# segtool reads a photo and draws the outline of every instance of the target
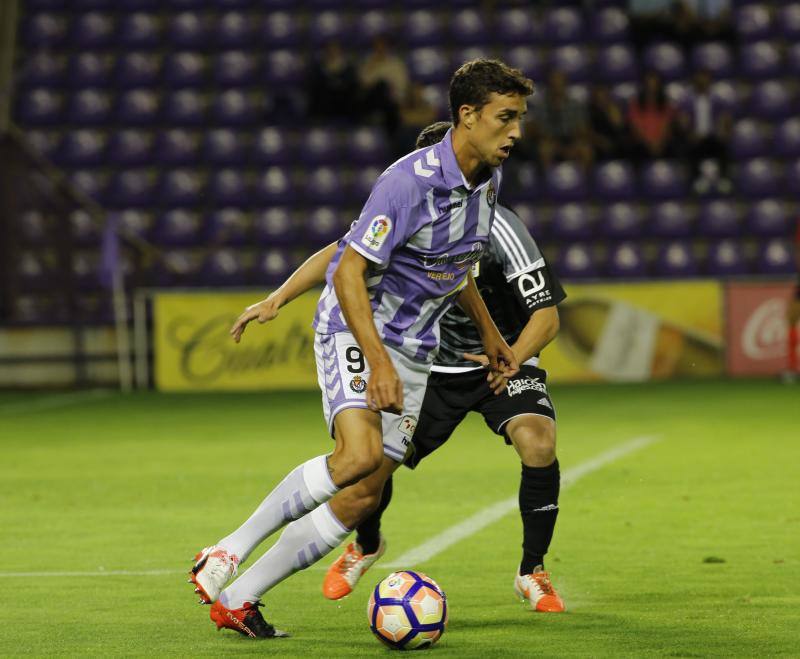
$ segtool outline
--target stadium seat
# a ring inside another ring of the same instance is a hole
[[[510,65],[523,71],[525,75],[536,81],[540,80],[544,77],[546,69],[546,61],[542,51],[525,45],[521,45],[512,48],[505,53],[505,61]]]
[[[55,152],[60,144],[61,133],[56,131],[32,129],[26,131],[24,138],[27,145],[37,153],[51,161],[55,156]]]
[[[95,170],[72,170],[68,177],[70,184],[85,195],[96,201],[100,202],[104,201],[104,193],[106,193],[109,183],[109,176],[106,172]]]
[[[340,11],[328,10],[312,14],[309,24],[309,36],[312,42],[318,44],[322,44],[331,41],[348,41],[352,32],[352,28],[348,14]]]
[[[39,12],[28,17],[23,21],[21,31],[24,44],[29,48],[56,48],[63,44],[67,36],[68,23],[65,16],[49,12]]]
[[[54,92],[46,88],[34,88],[34,89],[21,93],[17,101],[16,115],[23,125],[46,126],[61,123],[64,105],[63,95]]]
[[[369,45],[376,37],[395,33],[398,24],[395,16],[387,12],[375,9],[372,9],[358,14],[355,18],[356,23],[354,27],[352,36],[355,41],[364,45]]]
[[[441,45],[443,38],[442,25],[436,12],[420,9],[408,13],[405,17],[405,24],[402,30],[403,40],[410,47]]]
[[[465,62],[481,58],[492,58],[493,54],[492,50],[486,46],[476,45],[455,48],[451,51],[450,66],[451,74]]]
[[[272,206],[257,213],[254,218],[254,238],[257,244],[271,246],[283,245],[288,246],[295,245],[299,236],[298,223],[294,222],[291,214],[288,208],[280,206]]]
[[[246,94],[242,89],[230,89],[214,97],[210,111],[213,122],[220,126],[249,126],[255,124],[261,116],[258,99],[254,96]]]
[[[648,196],[661,199],[685,197],[687,188],[685,172],[681,166],[674,162],[665,160],[657,160],[644,166],[641,176],[641,191]]]
[[[613,277],[636,278],[642,278],[648,275],[648,267],[640,246],[636,242],[627,241],[612,247],[608,255],[606,266],[606,270],[607,274]]]
[[[117,97],[114,118],[118,124],[130,126],[148,126],[156,123],[160,113],[160,97],[155,92],[144,89],[135,89],[123,93]]]
[[[202,281],[209,286],[240,286],[247,283],[250,268],[248,264],[249,259],[245,253],[229,248],[211,250],[206,258],[201,269]]]
[[[753,115],[767,120],[778,120],[792,115],[796,110],[791,92],[782,80],[768,80],[758,83],[753,90],[750,106],[750,110]]]
[[[758,201],[750,206],[747,218],[747,228],[750,233],[763,237],[779,237],[789,235],[790,230],[789,219],[785,205],[779,199],[767,198]]]
[[[778,128],[775,134],[773,149],[774,155],[781,157],[795,157],[800,156],[800,118],[793,117],[784,121]]]
[[[202,240],[203,222],[199,213],[187,209],[177,208],[165,212],[157,218],[153,233],[153,238],[158,245],[168,247],[191,246],[200,244]]]
[[[709,72],[712,78],[718,79],[728,77],[735,73],[734,66],[734,59],[730,47],[722,42],[711,42],[695,46],[692,52],[691,60],[693,69],[703,69]]]
[[[592,40],[599,43],[614,43],[627,41],[629,30],[629,18],[625,11],[619,7],[607,7],[609,8],[599,9],[593,13],[590,20],[590,32]]]
[[[728,238],[737,236],[741,227],[741,214],[735,203],[727,200],[712,200],[703,204],[700,209],[697,229],[701,235],[718,238]]]
[[[564,162],[550,167],[546,174],[545,181],[545,192],[551,198],[557,201],[572,201],[584,199],[589,191],[585,176],[579,167],[573,163]]]
[[[282,250],[276,249],[267,249],[257,257],[253,275],[254,283],[263,286],[277,285],[283,283],[291,272],[292,268],[292,264]]]
[[[70,213],[68,218],[71,236],[75,244],[82,247],[89,246],[98,246],[101,241],[102,228],[100,223],[95,220],[88,211],[81,209],[76,209]],[[26,216],[26,221],[33,218]]]
[[[204,252],[196,249],[173,249],[165,252],[156,272],[156,283],[161,286],[195,286],[202,281],[202,274],[205,263]]]
[[[632,198],[636,193],[636,181],[632,166],[624,161],[616,160],[600,164],[595,167],[593,187],[595,194],[602,199],[615,200],[623,200]]]
[[[311,165],[331,164],[342,161],[341,137],[331,128],[313,128],[302,134],[302,143],[298,150],[296,161]]]
[[[508,8],[498,8],[494,17],[494,30],[497,42],[506,45],[520,45],[538,42],[541,34],[540,26],[533,18],[529,10],[522,7],[510,7]]]
[[[115,40],[119,46],[128,50],[136,49],[153,48],[160,44],[162,28],[158,15],[141,12],[123,15],[120,20],[115,38]]]
[[[206,117],[208,113],[208,100],[204,95],[195,90],[183,89],[165,95],[163,116],[165,122],[179,127],[184,126],[193,126],[206,125]]]
[[[786,189],[795,193],[796,196],[798,190],[800,192],[800,159],[792,161],[787,164],[785,180],[786,185]]]
[[[305,221],[305,227],[303,231],[303,240],[316,249],[339,239],[346,233],[348,227],[345,223],[341,221],[335,209],[328,206],[322,206],[311,210],[308,214]]]
[[[583,279],[596,277],[598,273],[597,265],[589,247],[582,243],[575,243],[564,248],[556,260],[558,267],[559,276],[565,279]]]
[[[226,168],[215,170],[211,175],[208,188],[211,201],[218,207],[233,206],[247,206],[250,200],[248,176],[244,172],[234,169]]]
[[[265,79],[268,84],[278,86],[299,85],[305,82],[305,68],[302,56],[289,50],[284,49],[282,50],[267,51],[265,65]]]
[[[213,211],[206,219],[206,237],[208,242],[213,245],[245,246],[250,243],[251,219],[247,213],[240,208],[229,207]]]
[[[216,18],[213,31],[212,30],[214,44],[217,48],[226,49],[246,50],[255,45],[254,40],[256,23],[253,16],[248,13],[240,11],[227,11]]]
[[[794,2],[781,7],[778,11],[777,25],[783,38],[790,42],[800,42],[800,3]]]
[[[198,87],[205,85],[208,79],[208,63],[204,56],[195,52],[176,52],[167,55],[164,62],[164,81],[169,88]]]
[[[116,212],[120,230],[129,235],[133,235],[145,240],[150,240],[155,222],[154,216],[149,212],[137,209],[125,209]]]
[[[111,120],[112,98],[110,93],[95,89],[86,89],[73,94],[69,103],[66,115],[67,121],[73,124],[86,126],[91,125],[101,125],[107,123]]]
[[[279,128],[273,126],[269,126],[261,129],[256,135],[253,143],[252,158],[258,164],[275,164],[280,165],[290,163],[294,156],[287,133]]]
[[[196,132],[180,128],[173,128],[160,133],[157,137],[153,155],[160,164],[170,166],[194,165],[198,162],[200,154],[200,135]]]
[[[215,84],[220,87],[233,87],[255,85],[259,74],[259,64],[257,58],[251,53],[238,50],[220,53],[213,59],[212,76]]]
[[[307,172],[303,180],[304,190],[304,197],[314,203],[340,205],[348,198],[348,190],[345,186],[345,181],[336,167],[322,166]]]
[[[448,24],[448,30],[454,43],[462,45],[476,45],[488,43],[492,35],[488,27],[486,15],[478,10],[470,8],[457,11],[452,15]]]
[[[108,138],[104,133],[88,129],[84,129],[69,132],[65,134],[56,153],[55,162],[59,165],[69,167],[91,167],[98,166],[104,163]]]
[[[117,58],[113,77],[116,85],[123,88],[153,86],[160,83],[163,63],[161,56],[155,53],[135,52],[121,55]]]
[[[636,205],[625,202],[617,202],[604,207],[602,213],[602,224],[599,232],[602,236],[614,239],[627,240],[640,237],[643,232],[643,227],[645,218],[640,208]]]
[[[381,167],[371,166],[355,169],[351,189],[352,199],[362,204],[366,202],[378,177],[382,172]]]
[[[738,242],[730,239],[726,239],[710,245],[706,263],[706,273],[713,276],[731,276],[747,274],[748,268],[741,246]]]
[[[297,200],[295,196],[292,183],[287,170],[281,167],[275,166],[271,166],[261,173],[260,171],[254,187],[254,197],[257,202],[267,205],[277,205],[294,204]]]
[[[165,39],[172,49],[201,50],[207,48],[215,30],[211,30],[206,18],[207,14],[193,11],[185,11],[168,18]]]
[[[746,45],[741,48],[737,73],[756,80],[780,76],[783,71],[782,57],[777,47],[771,42],[762,41]]]
[[[584,31],[583,16],[579,9],[567,7],[559,7],[546,11],[544,16],[542,34],[543,39],[553,44],[570,44],[580,42]]]
[[[581,46],[575,46],[569,45],[555,48],[551,50],[548,60],[548,65],[551,70],[555,69],[564,73],[571,82],[584,82],[592,78],[592,62],[587,49]]]
[[[736,122],[730,144],[731,153],[735,159],[745,159],[770,154],[771,141],[767,126],[749,117]]]
[[[188,207],[202,205],[205,201],[205,177],[199,173],[190,169],[177,169],[163,172],[158,187],[158,199],[160,204],[164,206],[183,206]]]
[[[796,43],[788,46],[786,57],[786,64],[787,74],[797,77],[800,76],[800,43]]]
[[[45,87],[61,85],[67,77],[67,69],[68,61],[65,56],[46,52],[39,52],[31,57],[27,65],[19,70],[20,82],[27,87]]]
[[[302,23],[295,14],[284,11],[268,11],[260,33],[259,42],[278,48],[292,48],[300,45],[304,37]]]
[[[352,132],[347,140],[348,154],[348,160],[358,165],[374,164],[379,165],[389,165],[389,147],[384,131],[371,127],[359,127]]]
[[[695,219],[694,214],[690,208],[676,201],[665,201],[654,205],[648,227],[652,235],[665,238],[683,238],[691,235]]]
[[[452,74],[450,67],[450,63],[442,51],[436,48],[417,48],[410,51],[408,55],[408,61],[409,73],[412,79],[424,84],[433,84],[444,83]]]
[[[711,91],[712,98],[714,102],[719,104],[720,108],[729,111],[736,113],[740,111],[744,105],[742,101],[742,95],[736,85],[728,81],[719,81],[712,84]]]
[[[755,158],[741,164],[736,179],[736,188],[738,192],[746,196],[757,197],[771,196],[779,192],[779,178],[775,162],[765,158]]]
[[[758,272],[762,274],[777,275],[792,275],[796,273],[793,250],[786,239],[774,238],[761,243],[756,261]]]
[[[660,277],[667,277],[671,278],[684,277],[692,277],[698,275],[698,265],[690,244],[683,241],[673,241],[666,244],[661,247],[654,263],[654,274]]]
[[[744,42],[750,42],[774,36],[773,31],[772,16],[769,8],[764,4],[757,4],[753,3],[744,5],[736,10],[734,20],[736,33],[740,40]]]
[[[538,173],[534,164],[530,163],[521,163],[515,162],[510,166],[504,170],[503,190],[502,192],[505,199],[517,201],[531,201],[538,200],[538,194],[540,186]]]
[[[551,226],[551,234],[554,239],[570,242],[589,240],[595,235],[594,223],[587,206],[576,203],[558,204],[554,211]]]
[[[80,50],[101,49],[114,45],[116,28],[113,15],[97,12],[88,12],[76,15],[72,21],[68,37],[69,44],[73,47]]]
[[[616,83],[637,80],[639,73],[637,59],[632,48],[626,45],[616,44],[599,49],[596,57],[595,70],[597,77],[600,81],[608,83]]]
[[[672,43],[659,43],[646,47],[643,58],[644,68],[657,71],[665,80],[674,80],[685,76],[685,60],[682,49],[677,45]]]
[[[242,165],[248,162],[248,147],[245,136],[240,132],[223,128],[208,131],[204,134],[202,151],[204,161],[212,165]]]
[[[142,169],[127,169],[114,174],[103,197],[104,204],[114,208],[137,207],[153,206],[155,200],[156,180],[153,173]]]

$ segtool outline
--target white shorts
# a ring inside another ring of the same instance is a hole
[[[323,410],[330,434],[334,436],[334,419],[340,411],[350,408],[367,408],[366,391],[370,369],[356,340],[348,331],[324,335],[317,333],[315,337],[315,353],[319,385],[322,392]],[[411,441],[420,413],[431,365],[412,360],[387,344],[386,349],[403,384],[403,412],[399,415],[387,412],[381,412],[382,419],[384,452],[387,457],[399,462],[403,460]]]

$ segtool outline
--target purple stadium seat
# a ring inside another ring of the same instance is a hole
[[[650,232],[655,236],[666,238],[680,238],[687,237],[693,232],[694,214],[691,209],[676,201],[667,201],[656,204],[653,208],[649,224]]]
[[[681,81],[671,81],[666,86],[666,92],[669,99],[678,106],[684,108],[688,107],[689,101],[693,94],[691,88],[685,83]]]
[[[793,192],[796,196],[798,190],[800,190],[800,159],[787,163],[786,182],[786,189]]]
[[[389,149],[384,131],[370,127],[360,127],[351,133],[346,141],[349,151],[347,159],[355,164],[363,165],[368,164],[389,165]]]
[[[449,99],[447,91],[442,85],[425,85],[423,88],[423,95],[427,102],[431,104],[436,111],[438,120],[449,120],[450,116]]]
[[[242,133],[228,129],[215,129],[206,132],[204,136],[203,151],[203,159],[213,165],[241,165],[247,162],[247,146],[245,137]]]
[[[108,140],[106,135],[95,130],[82,129],[66,133],[56,154],[55,160],[57,164],[69,167],[91,167],[103,164]]]
[[[211,213],[208,217],[206,223],[208,241],[214,245],[236,245],[243,246],[249,243],[250,228],[251,222],[248,214],[239,208],[222,208]]]
[[[662,246],[659,251],[658,255],[654,264],[654,270],[656,275],[662,277],[692,277],[698,275],[698,266],[690,244],[683,241],[673,241]]]
[[[376,37],[395,33],[397,26],[397,22],[391,13],[384,11],[373,9],[356,15],[356,23],[353,33],[353,37],[359,42],[363,44],[370,44]]]
[[[783,67],[781,54],[777,47],[771,42],[761,41],[743,46],[740,53],[739,62],[737,73],[756,80],[760,80],[781,75]]]
[[[746,196],[757,197],[771,196],[779,192],[779,179],[776,164],[767,158],[757,158],[741,163],[736,181],[736,188],[739,193]]]
[[[605,207],[603,213],[600,233],[605,237],[620,239],[630,239],[640,237],[643,232],[644,216],[639,207],[630,203],[618,202]]]
[[[788,46],[786,58],[786,63],[787,73],[794,76],[800,76],[800,43],[796,43]]]
[[[577,43],[581,41],[584,29],[582,13],[577,8],[562,7],[546,11],[543,24],[542,37],[551,43],[560,44]]]
[[[25,45],[29,48],[52,48],[61,45],[65,40],[67,33],[67,22],[65,17],[55,13],[44,12],[33,14],[23,22],[21,31]]]
[[[703,204],[699,214],[698,233],[702,235],[719,238],[735,237],[739,233],[741,225],[741,212],[733,202],[725,200],[713,200]]]
[[[215,57],[213,65],[213,78],[216,84],[223,87],[245,86],[255,83],[258,72],[258,61],[252,53],[239,50],[220,53]]]
[[[266,14],[265,21],[261,30],[259,42],[269,44],[273,47],[283,48],[286,47],[295,47],[299,45],[303,39],[304,34],[302,29],[302,25],[298,18],[295,14],[284,11],[271,11]]]
[[[154,175],[150,172],[140,169],[128,169],[115,173],[104,195],[104,201],[106,205],[116,208],[149,206],[153,204],[156,183]]]
[[[642,170],[641,189],[646,196],[663,199],[684,197],[686,193],[686,173],[680,166],[673,162],[665,160],[657,160],[646,165]]]
[[[237,206],[244,206],[248,205],[250,197],[249,190],[249,183],[247,175],[239,170],[226,168],[214,171],[209,182],[210,197],[214,204],[219,207],[239,205]]]
[[[595,42],[604,43],[624,42],[628,40],[629,20],[627,15],[623,8],[619,7],[609,7],[595,12],[591,18],[591,37]]]
[[[633,50],[628,45],[617,44],[600,49],[597,54],[595,65],[595,71],[599,80],[610,83],[637,80],[639,73],[637,59]]]
[[[227,248],[213,250],[206,258],[201,270],[202,279],[204,283],[214,286],[241,286],[247,282],[249,269],[247,265],[248,260],[245,255],[236,250]]]
[[[747,274],[748,268],[740,243],[730,239],[726,239],[710,245],[706,266],[707,273],[714,276],[731,276]]]
[[[555,48],[551,52],[548,60],[549,68],[562,71],[571,82],[583,82],[592,78],[592,66],[591,59],[585,47],[568,45]]]
[[[321,164],[330,164],[341,161],[342,153],[340,136],[331,128],[313,128],[302,134],[302,143],[298,150],[298,156],[296,160],[312,165]]]
[[[793,157],[800,156],[800,118],[796,117],[792,117],[781,124],[776,132],[773,149],[774,155],[784,157]]]
[[[777,24],[784,39],[788,41],[797,43],[800,39],[800,2],[795,2],[786,5],[780,9],[777,20]]]
[[[755,41],[773,36],[773,31],[772,18],[770,10],[766,5],[753,3],[742,6],[736,11],[735,18],[735,27],[738,37],[745,42]]]
[[[150,240],[155,222],[154,217],[151,213],[144,211],[132,209],[126,209],[117,212],[119,229],[129,235],[133,235],[145,240]]]
[[[290,50],[281,50],[269,51],[266,56],[265,69],[265,78],[267,83],[278,86],[283,85],[294,85],[304,83],[305,70],[303,57],[299,54]]]
[[[751,205],[747,218],[747,227],[749,232],[764,237],[777,237],[789,235],[789,217],[783,203],[778,199],[766,198]]]
[[[533,19],[529,10],[521,7],[512,7],[504,9],[498,8],[495,15],[495,22],[494,31],[497,42],[508,45],[535,43],[540,35],[539,25]]]
[[[212,102],[211,111],[212,121],[221,126],[245,126],[254,124],[261,116],[257,97],[249,95],[240,89],[230,89],[216,96]]]
[[[263,245],[292,245],[296,244],[298,233],[297,223],[295,223],[288,208],[277,206],[273,206],[256,214],[254,221],[254,237],[257,243]]]
[[[722,109],[735,112],[742,106],[742,97],[736,85],[728,81],[719,81],[711,85],[711,91],[712,97],[715,102],[719,104]]]
[[[767,126],[751,118],[738,120],[735,125],[730,145],[732,155],[738,159],[745,159],[769,154],[771,147],[771,141]]]
[[[503,189],[504,198],[512,199],[516,201],[533,201],[538,199],[538,194],[540,186],[539,177],[535,165],[528,163],[514,163],[513,167],[509,167],[504,170]]]
[[[218,48],[227,49],[245,49],[253,46],[255,22],[250,14],[238,11],[229,11],[217,17],[213,31],[214,43]]]
[[[109,121],[111,117],[112,102],[110,94],[96,89],[87,89],[73,94],[70,100],[67,112],[67,120],[72,123],[80,125],[94,125],[103,124]]]
[[[493,57],[492,50],[486,46],[473,45],[465,47],[453,49],[452,54],[450,59],[451,63],[451,73],[461,66],[465,62],[481,58],[489,58]]]
[[[73,170],[69,175],[69,180],[72,185],[91,198],[97,201],[102,201],[103,196],[107,191],[109,183],[109,178],[108,174],[102,171],[92,170]]]
[[[206,83],[208,75],[208,64],[205,57],[199,53],[191,52],[176,52],[167,55],[164,62],[164,80],[169,88],[194,87],[201,86]]]
[[[40,247],[48,242],[50,236],[49,223],[44,212],[37,210],[31,210],[21,213],[19,227],[20,235],[26,246],[31,246]],[[75,236],[75,231],[73,228],[73,239],[77,239]],[[84,213],[86,211],[79,211]]]
[[[724,43],[720,42],[711,42],[695,46],[692,53],[692,68],[696,70],[701,69],[708,71],[713,78],[722,78],[730,76],[734,73],[734,59],[730,47]]]
[[[203,270],[205,265],[205,250],[189,249],[173,249],[165,252],[156,270],[156,283],[161,286],[189,286],[196,285],[202,281]]]
[[[312,41],[319,44],[334,40],[339,41],[347,41],[352,31],[352,27],[347,14],[340,11],[329,10],[316,13],[312,15],[309,26],[309,35]]]
[[[521,45],[512,48],[505,53],[505,61],[510,65],[523,71],[525,75],[534,80],[541,80],[544,76],[546,69],[546,61],[542,51],[528,46]]]
[[[162,206],[195,206],[201,204],[205,201],[203,193],[205,189],[204,177],[199,173],[190,169],[178,169],[164,172],[159,183],[158,198]]]
[[[161,29],[160,19],[157,14],[143,13],[126,14],[121,17],[116,36],[116,40],[119,46],[129,49],[157,47],[161,38]]]
[[[20,67],[21,83],[31,87],[45,87],[61,85],[66,78],[67,68],[67,60],[65,56],[46,52],[39,52],[31,56],[26,66]]]
[[[75,16],[73,20],[69,34],[69,41],[72,46],[78,49],[88,49],[105,48],[115,44],[115,21],[112,15],[95,12],[89,12]]]
[[[77,250],[73,253],[71,261],[71,267],[73,279],[80,291],[84,293],[98,290],[101,286],[99,275],[99,262],[100,258],[96,249],[94,250]]]
[[[761,274],[780,275],[792,275],[796,272],[795,267],[793,249],[785,239],[774,238],[763,243],[760,248],[756,262],[758,270]]]
[[[405,18],[405,25],[402,31],[404,41],[409,47],[420,46],[427,46],[440,45],[443,37],[442,26],[437,13],[426,10],[416,10],[407,14]]]
[[[277,166],[267,167],[266,171],[260,172],[254,188],[254,196],[257,202],[267,205],[295,204],[297,200],[295,196],[293,187],[288,170]]]
[[[353,200],[363,204],[368,198],[377,179],[382,172],[381,168],[374,166],[368,166],[355,169],[351,188]]]
[[[187,49],[202,49],[207,48],[214,31],[210,29],[203,13],[191,11],[185,11],[171,17],[168,21],[167,27],[166,40],[174,50]]]
[[[101,225],[93,219],[90,213],[83,209],[77,209],[70,213],[68,219],[72,238],[75,243],[80,246],[99,245],[101,238]],[[26,217],[26,221],[30,218]]]
[[[672,80],[684,77],[685,73],[685,64],[683,52],[678,45],[671,43],[662,43],[649,46],[644,53],[644,68],[658,71],[665,80]]]
[[[135,52],[121,55],[116,61],[114,73],[114,82],[120,87],[142,87],[160,84],[162,65],[162,57],[155,53]]]
[[[622,82],[612,86],[611,91],[612,97],[616,103],[625,108],[635,96],[638,92],[638,85],[634,82]]]
[[[616,160],[601,164],[595,167],[593,188],[596,195],[601,198],[610,200],[631,199],[636,193],[636,181],[632,166],[624,161]]]
[[[576,164],[569,162],[564,162],[553,166],[546,172],[546,193],[553,199],[557,201],[572,201],[584,199],[588,192],[588,187],[584,173]]]
[[[292,271],[292,265],[284,252],[278,249],[268,249],[258,256],[254,270],[254,282],[266,286],[282,284]]]
[[[72,87],[103,87],[114,82],[111,73],[114,62],[113,56],[88,52],[76,55],[71,58],[67,80]]]
[[[55,157],[55,153],[60,143],[60,132],[51,131],[35,130],[26,129],[25,134],[25,141],[29,147],[42,156],[50,160]]]
[[[304,179],[304,196],[314,203],[323,204],[342,204],[347,198],[348,191],[341,176],[340,172],[336,167],[322,166],[308,171]]]
[[[410,51],[408,55],[408,59],[409,73],[412,79],[424,84],[437,83],[441,83],[447,80],[452,74],[449,60],[441,50],[436,48],[417,48]]]
[[[782,119],[796,112],[796,108],[789,89],[781,80],[765,80],[754,87],[750,103],[750,112],[754,115],[763,119],[775,120]]]
[[[647,265],[640,245],[634,242],[626,241],[611,248],[608,257],[606,267],[607,274],[613,277],[640,278],[647,276]]]
[[[164,119],[167,123],[179,126],[190,126],[205,125],[208,111],[208,101],[202,94],[194,90],[183,89],[167,94],[164,101]]]
[[[559,276],[565,279],[580,279],[591,278],[597,276],[597,266],[592,253],[589,247],[582,243],[575,243],[564,248],[557,259]]]
[[[42,290],[47,288],[48,281],[52,281],[56,275],[43,252],[24,251],[16,258],[16,273],[22,287],[28,290]]]
[[[161,98],[155,92],[144,89],[136,89],[123,93],[118,97],[115,112],[115,119],[119,124],[137,126],[146,126],[155,124],[159,116],[160,110],[159,103]]]
[[[21,124],[45,126],[60,123],[62,116],[64,105],[63,95],[54,92],[46,88],[36,88],[22,93],[18,97],[15,115]]]
[[[324,206],[313,209],[307,216],[305,229],[303,232],[304,242],[316,246],[320,246],[328,244],[342,237],[347,230],[347,225],[341,221],[335,209],[328,206]]]
[[[262,129],[256,134],[253,147],[253,158],[256,163],[261,164],[285,164],[293,161],[295,157],[290,145],[290,141],[284,132],[275,127],[267,127]]]
[[[463,45],[473,45],[484,44],[488,42],[491,35],[485,14],[475,9],[464,9],[454,13],[451,17],[448,23],[448,31],[455,43]]]
[[[595,232],[594,223],[586,206],[575,203],[559,204],[554,211],[551,226],[553,238],[572,242],[580,240],[588,240],[592,238]]]
[[[154,149],[154,156],[156,161],[164,165],[175,166],[193,165],[199,160],[200,152],[200,138],[198,133],[180,128],[174,128],[159,134]]]

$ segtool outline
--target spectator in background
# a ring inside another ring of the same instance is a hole
[[[645,74],[640,91],[630,102],[627,114],[631,143],[631,156],[637,163],[652,159],[676,156],[676,134],[678,113],[677,109],[667,96],[662,79],[658,73],[651,71]]]
[[[398,157],[406,153],[408,149],[408,144],[413,143],[422,129],[436,121],[437,117],[437,109],[426,99],[423,85],[413,81],[409,86],[406,96],[399,109],[400,127],[395,141],[394,150]]]
[[[536,156],[541,167],[546,170],[554,161],[567,160],[577,161],[585,170],[592,163],[594,156],[592,149],[586,107],[582,103],[569,96],[567,88],[567,78],[561,71],[555,70],[549,74],[545,90],[534,97],[533,117],[527,128],[529,132],[529,139],[535,143]]]
[[[393,136],[398,128],[400,104],[406,99],[409,89],[409,76],[407,67],[404,61],[392,51],[388,38],[384,36],[378,36],[373,40],[372,49],[362,64],[359,72],[360,82],[363,91],[362,106],[366,119],[377,116],[386,129],[388,134]]]
[[[338,41],[329,41],[323,48],[320,58],[312,63],[309,81],[309,115],[313,118],[332,119],[355,119],[357,114],[354,110],[354,100],[360,95],[356,68],[346,55]]]
[[[732,184],[728,177],[729,161],[728,143],[732,132],[732,118],[729,112],[725,111],[713,97],[710,90],[711,78],[709,72],[700,70],[695,73],[692,80],[693,87],[681,112],[681,121],[688,139],[686,154],[690,161],[694,190],[699,194],[705,194],[715,187],[717,191],[728,195],[732,190]]]
[[[598,160],[609,160],[623,157],[625,150],[626,129],[625,118],[622,111],[614,101],[606,85],[597,85],[592,87],[588,109],[589,124],[591,133],[591,141],[595,155]]]

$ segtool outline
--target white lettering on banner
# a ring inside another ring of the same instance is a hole
[[[526,377],[509,380],[507,384],[507,392],[509,397],[513,397],[513,396],[528,390],[534,390],[543,393],[547,393],[546,385],[537,378]]]
[[[785,318],[786,314],[786,300],[779,298],[772,298],[767,300],[754,310],[743,329],[741,338],[743,352],[752,359],[763,360],[779,358],[785,355],[787,330]]]

